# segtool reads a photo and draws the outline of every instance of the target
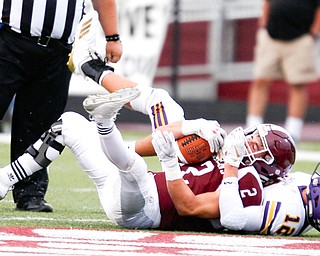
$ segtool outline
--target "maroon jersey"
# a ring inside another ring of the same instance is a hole
[[[158,191],[161,216],[161,221],[159,229],[166,230],[195,231],[208,232],[217,231],[213,227],[209,220],[195,217],[190,217],[180,216],[177,212],[175,207],[168,192],[165,176],[165,172],[154,173]],[[224,166],[223,163],[215,161],[214,159],[210,159],[200,164],[181,164],[180,167],[182,172],[184,173],[183,178],[195,195],[203,193],[216,191],[220,185],[223,178],[223,170]],[[262,186],[258,175],[253,167],[247,167],[239,170],[239,192],[242,198],[244,206],[255,205],[260,205],[262,201]]]

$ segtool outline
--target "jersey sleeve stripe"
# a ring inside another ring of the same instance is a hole
[[[269,234],[272,224],[276,218],[278,213],[281,206],[281,202],[269,201],[267,201],[267,202],[264,209],[263,219],[262,224],[260,229],[260,233],[263,234]]]
[[[166,114],[165,109],[162,102],[156,104],[151,107],[154,120],[154,128],[159,128],[157,127],[163,126],[167,124],[168,124],[168,122]]]

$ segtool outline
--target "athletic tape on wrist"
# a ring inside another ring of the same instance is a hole
[[[180,169],[178,162],[175,163],[177,164],[171,165],[167,165],[169,164],[165,162],[161,162],[162,170],[165,172],[165,176],[167,181],[172,181],[180,179],[184,176],[183,175]]]

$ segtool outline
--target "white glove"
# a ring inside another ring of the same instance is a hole
[[[202,118],[194,120],[183,120],[181,130],[184,135],[196,134],[206,140],[207,140],[210,146],[210,149],[212,153],[218,153],[218,152],[222,147],[224,143],[224,139],[226,138],[227,134],[225,130],[221,128],[219,123],[216,121],[210,120],[206,120]]]
[[[245,138],[243,129],[240,127],[231,132],[226,138],[224,142],[224,145],[222,149],[223,154],[224,162],[230,164],[230,165],[238,168],[245,154]]]
[[[152,143],[156,153],[161,163],[162,168],[164,171],[166,175],[166,180],[170,180],[171,181],[179,179],[183,176],[181,172],[180,167],[178,163],[177,150],[177,144],[175,143],[175,139],[173,133],[171,132],[166,131],[162,132],[158,130],[157,130],[152,133]]]

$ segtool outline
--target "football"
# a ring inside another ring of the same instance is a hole
[[[178,157],[180,162],[185,163],[193,164],[197,163],[202,162],[210,158],[213,154],[210,150],[210,146],[208,142],[206,140],[195,134],[192,134],[176,140],[176,142],[178,146]]]

